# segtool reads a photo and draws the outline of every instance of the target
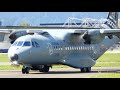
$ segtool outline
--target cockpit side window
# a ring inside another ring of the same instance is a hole
[[[23,45],[24,46],[31,46],[30,41],[25,41]]]
[[[32,46],[35,47],[36,47],[33,41],[32,42]]]
[[[40,47],[38,43],[36,41],[35,44],[37,48]]]
[[[35,41],[32,41],[32,46],[38,48],[41,46]]]

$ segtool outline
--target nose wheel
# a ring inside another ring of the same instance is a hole
[[[29,74],[29,69],[30,71],[29,67],[27,67],[23,66],[22,70],[22,74]]]

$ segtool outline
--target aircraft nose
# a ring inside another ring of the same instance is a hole
[[[15,61],[19,59],[18,55],[16,54],[12,55],[14,56],[10,56],[10,59],[13,61]]]

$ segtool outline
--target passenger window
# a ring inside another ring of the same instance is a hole
[[[23,45],[24,46],[31,46],[30,43],[30,41],[25,41]]]

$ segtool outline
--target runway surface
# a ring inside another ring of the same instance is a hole
[[[22,75],[21,70],[0,70],[0,78],[90,78],[91,76],[100,75],[98,74],[112,73],[116,72],[120,73],[120,67],[93,67],[92,70],[92,72],[88,73],[81,73],[79,69],[69,68],[50,69],[51,70],[47,73],[43,73],[38,71],[30,71],[30,73],[28,74],[23,74]]]

